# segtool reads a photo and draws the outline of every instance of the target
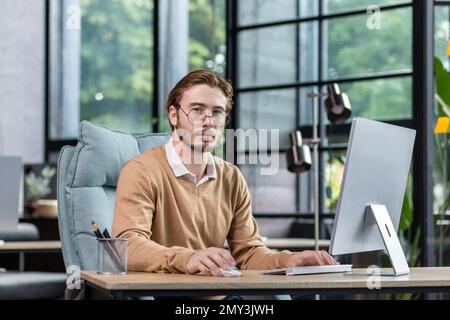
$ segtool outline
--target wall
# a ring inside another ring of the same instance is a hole
[[[22,156],[24,163],[35,163],[42,162],[44,158],[44,133],[45,65],[45,0],[0,0],[0,109],[0,135],[4,136],[0,144],[0,154]]]

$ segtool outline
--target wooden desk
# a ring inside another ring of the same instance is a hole
[[[42,252],[61,252],[61,241],[23,241],[21,242],[6,242],[2,245],[0,245],[0,253],[6,253],[25,252],[23,253],[33,252],[37,253]]]
[[[61,252],[61,241],[23,241],[21,242],[6,242],[0,245],[0,253],[19,253],[19,271],[25,271],[25,253],[55,253]]]
[[[81,271],[81,278],[86,281],[86,299],[90,299],[92,289],[108,294],[114,298],[148,296],[199,296],[236,294],[241,295],[290,294],[325,294],[338,293],[342,294],[365,293],[385,293],[418,292],[422,293],[437,292],[450,292],[450,268],[411,268],[411,274],[397,277],[379,277],[380,289],[369,290],[368,284],[372,278],[362,275],[328,274],[297,276],[269,275],[263,275],[258,271],[242,271],[242,276],[234,278],[176,274],[148,273],[141,273],[131,272],[127,275],[117,276],[98,275],[95,271]],[[365,269],[358,269],[354,272],[365,272]]]

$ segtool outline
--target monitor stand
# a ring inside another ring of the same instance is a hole
[[[410,269],[395,229],[392,222],[387,209],[384,205],[374,204],[367,204],[364,220],[364,224],[376,224],[384,243],[394,271],[393,272],[365,273],[365,275],[396,276],[406,275],[410,273]],[[361,275],[361,273],[347,273],[350,275]]]

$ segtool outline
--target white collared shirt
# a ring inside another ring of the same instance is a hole
[[[206,168],[206,174],[197,182],[196,176],[187,169],[183,163],[180,157],[176,151],[173,142],[172,136],[165,145],[165,149],[168,162],[173,172],[176,177],[186,176],[191,182],[198,186],[206,182],[211,179],[216,179],[217,175],[216,170],[214,159],[211,153],[208,151],[208,158]]]

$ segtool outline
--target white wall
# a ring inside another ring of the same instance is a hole
[[[42,162],[44,158],[44,127],[45,71],[45,5],[44,0],[0,0],[0,129],[0,133],[3,137],[3,148],[0,140],[0,153],[8,155],[20,155],[25,163],[35,163]]]

